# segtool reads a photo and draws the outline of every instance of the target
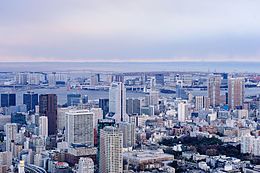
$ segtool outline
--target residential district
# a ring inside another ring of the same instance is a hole
[[[260,75],[253,73],[232,73],[190,72],[154,72],[118,73],[102,72],[98,73],[56,72],[0,72],[0,173],[8,173],[48,173],[132,173],[136,172],[151,173],[203,172],[224,173],[236,173],[240,172],[251,173],[260,172]]]

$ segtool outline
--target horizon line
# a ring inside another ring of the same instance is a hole
[[[180,62],[184,63],[188,62],[203,63],[218,63],[225,62],[244,63],[260,63],[260,60],[252,60],[248,61],[244,60],[153,60],[147,61],[129,60],[93,60],[73,60],[75,61],[67,60],[59,60],[55,61],[49,60],[29,61],[1,61],[0,59],[0,63],[158,63],[163,62],[161,63],[174,62]]]

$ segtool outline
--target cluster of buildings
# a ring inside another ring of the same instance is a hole
[[[78,92],[66,94],[67,103],[59,106],[57,94],[37,94],[37,90],[23,94],[22,103],[17,105],[16,93],[0,93],[0,142],[0,172],[17,172],[22,173],[31,171],[57,173],[75,172],[80,173],[109,173],[152,172],[173,173],[180,167],[185,171],[189,170],[201,172],[229,172],[257,170],[257,165],[243,159],[219,154],[215,155],[216,151],[210,150],[205,152],[210,154],[202,154],[196,151],[192,151],[183,143],[170,146],[164,145],[162,140],[172,138],[181,139],[185,137],[195,137],[216,138],[224,144],[240,147],[240,154],[248,154],[254,157],[260,156],[260,127],[258,122],[260,114],[260,92],[246,98],[246,77],[239,74],[232,75],[222,74],[205,74],[201,76],[197,74],[169,74],[158,73],[147,75],[142,74],[138,77],[128,78],[121,74],[112,75],[106,81],[109,85],[108,97],[95,100],[90,100],[88,96]],[[67,82],[68,75],[57,73],[29,73],[18,73],[15,79],[17,84],[26,85],[30,84],[40,85],[48,81],[48,85],[57,87],[57,82]],[[88,86],[96,86],[103,82],[99,74],[92,74],[88,79]],[[137,92],[142,93],[137,97],[127,97],[127,89],[133,91],[133,87],[140,88]],[[174,89],[174,94],[161,93],[170,89]],[[200,87],[198,93],[192,91],[195,87]],[[173,166],[173,162],[177,162],[177,167]],[[176,156],[175,152],[183,154]]]

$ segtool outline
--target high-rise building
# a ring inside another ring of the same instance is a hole
[[[245,82],[244,78],[238,77],[240,78],[229,78],[228,83],[228,104],[230,109],[236,109],[238,107],[242,107],[244,102],[245,83]]]
[[[100,83],[100,75],[98,74],[93,74],[92,76],[91,74],[90,80],[90,84],[91,86],[95,86],[98,85],[99,81]]]
[[[221,81],[221,76],[215,75],[208,77],[208,87],[207,85],[208,93],[208,97],[210,100],[210,106],[215,107],[220,105],[221,99],[220,91]]]
[[[70,110],[74,109],[74,106],[73,108],[71,107],[61,107],[61,108],[59,107],[57,111],[57,129],[61,131],[63,131],[65,129],[66,121],[66,112],[68,112]]]
[[[241,143],[240,141],[241,147],[241,153],[245,154],[246,153],[251,153],[253,150],[253,145],[254,137],[250,135],[246,135],[241,137]]]
[[[121,82],[114,82],[116,83],[112,83],[109,90],[109,112],[115,113],[113,118],[117,121],[126,121],[128,120],[126,112],[126,90],[124,84]]]
[[[1,107],[5,107],[16,106],[16,94],[7,93],[5,94],[1,94]]]
[[[100,156],[100,131],[104,128],[108,126],[110,126],[114,127],[115,125],[115,119],[109,119],[105,118],[107,119],[98,119],[98,125],[97,140],[98,138],[97,145],[97,150],[98,148],[97,155],[97,160],[99,160]]]
[[[106,127],[100,131],[100,155],[102,155],[103,156],[99,158],[99,172],[102,173],[122,173],[123,171],[123,157],[122,153],[123,145],[123,134],[117,128],[113,127],[109,126],[111,127]]]
[[[124,76],[120,74],[116,74],[112,76],[112,82],[119,82],[124,83]]]
[[[149,105],[158,105],[159,103],[159,91],[153,90],[155,91],[150,91],[149,94]]]
[[[88,95],[83,95],[82,98],[82,104],[87,104],[88,102]]]
[[[156,74],[155,76],[156,84],[158,84],[162,86],[164,86],[164,74]]]
[[[27,107],[27,111],[30,111],[35,112],[35,106],[38,105],[38,94],[32,92],[28,92],[28,93],[23,94],[23,105],[24,103]]]
[[[71,110],[68,112],[66,112],[66,124],[65,129],[66,133],[65,137],[66,141],[67,142],[71,144],[75,143],[78,144],[86,144],[90,146],[94,146],[94,136],[93,117],[93,113],[88,110]]]
[[[124,122],[119,122],[118,125],[119,130],[123,133],[123,146],[124,148],[133,147],[135,143],[135,125],[134,123]]]
[[[185,122],[188,116],[188,105],[185,101],[181,101],[183,102],[178,103],[178,121],[183,122]]]
[[[20,72],[21,73],[17,73],[15,78],[16,82],[16,84],[22,85],[26,85],[27,83],[28,77],[28,73]]]
[[[200,111],[200,110],[209,108],[209,101],[210,101],[208,97],[204,96],[195,96],[195,107],[196,111]]]
[[[39,112],[40,116],[47,116],[48,118],[48,135],[55,135],[57,131],[57,95],[55,94],[41,94],[39,98]]]
[[[103,118],[105,118],[105,116],[108,112],[109,114],[109,99],[104,98],[100,98],[102,99],[99,99],[99,109],[100,107],[103,111]]]
[[[67,106],[76,106],[81,103],[81,94],[67,94]]]
[[[11,146],[11,144],[15,141],[18,130],[18,128],[17,124],[13,123],[8,123],[5,125],[6,141],[6,151],[12,151]]]
[[[133,113],[133,99],[131,98],[127,98],[126,101],[126,112],[128,115],[132,115]]]
[[[87,157],[82,157],[79,159],[78,168],[78,173],[94,173],[94,163],[92,159]]]
[[[46,137],[48,137],[48,117],[46,116],[40,116],[39,119],[39,136]]]

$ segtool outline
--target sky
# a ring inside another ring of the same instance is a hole
[[[72,61],[76,62],[87,61],[145,61],[246,61],[251,62],[260,61],[260,0],[254,0],[40,0],[0,0],[0,62],[13,61]]]

